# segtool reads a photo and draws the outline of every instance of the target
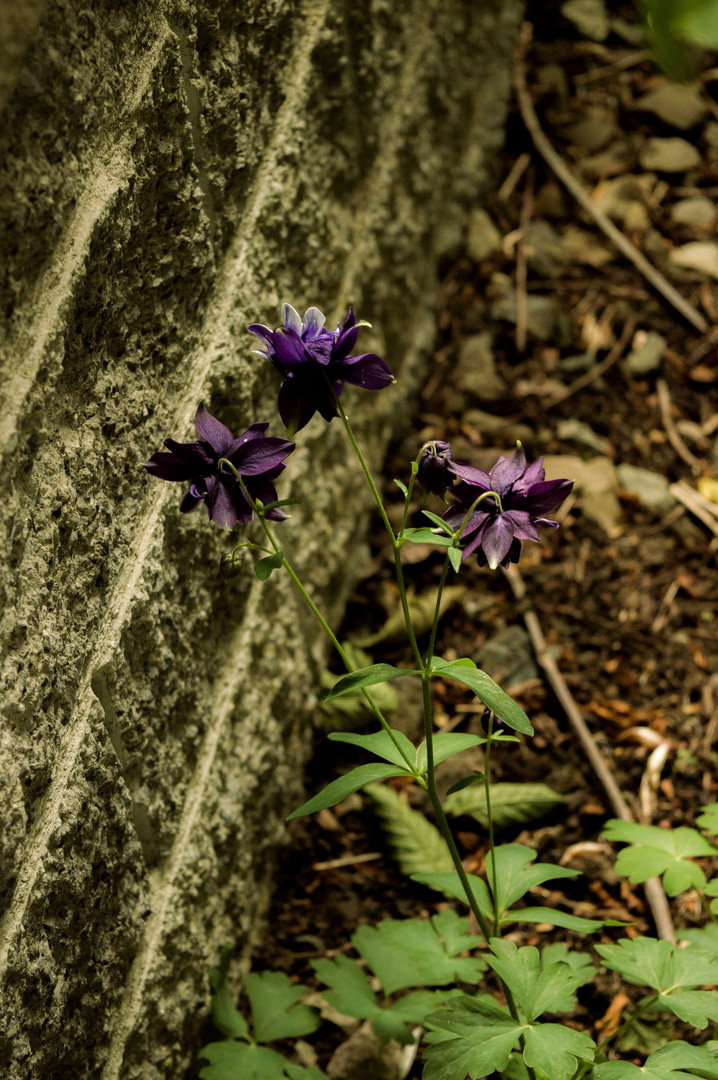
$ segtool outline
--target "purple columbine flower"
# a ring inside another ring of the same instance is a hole
[[[448,485],[453,479],[450,471],[450,467],[453,460],[450,444],[444,441],[435,440],[426,443],[422,448],[420,457],[418,461],[418,470],[417,479],[424,493],[444,497]]]
[[[488,496],[477,505],[461,535],[468,542],[463,550],[462,562],[475,552],[480,565],[495,569],[500,565],[506,569],[510,562],[519,562],[523,540],[539,541],[538,525],[547,525],[557,529],[559,524],[542,516],[556,510],[572,490],[574,482],[563,478],[546,482],[542,457],[528,467],[522,445],[517,442],[517,450],[511,458],[502,457],[489,473],[462,463],[452,463],[449,470],[462,482],[451,491],[457,501],[442,517],[455,530],[459,530],[470,507],[483,492],[493,492],[499,497]]]
[[[387,364],[377,355],[370,353],[354,356],[350,355],[360,328],[370,324],[357,321],[351,308],[343,324],[338,324],[336,332],[324,329],[325,317],[316,307],[310,307],[302,319],[291,305],[285,303],[282,307],[284,326],[274,331],[260,324],[251,324],[248,329],[263,341],[266,350],[252,350],[268,358],[283,378],[278,401],[280,415],[289,433],[293,434],[305,426],[317,410],[327,422],[337,414],[331,387],[338,398],[345,382],[371,390],[378,390],[396,381]]]
[[[252,498],[268,504],[277,500],[277,494],[272,482],[284,469],[284,459],[294,450],[294,444],[284,439],[264,436],[269,422],[254,424],[236,440],[230,430],[208,412],[201,403],[195,415],[195,427],[200,438],[192,443],[183,444],[169,438],[163,442],[170,452],[157,452],[143,465],[150,474],[160,479],[178,482],[189,481],[191,486],[180,502],[180,512],[185,513],[193,511],[204,501],[210,518],[226,529],[232,529],[236,524],[247,525],[252,517],[252,508],[233,473],[225,465],[220,468],[219,461],[224,458],[231,462],[241,476]],[[267,511],[266,517],[278,522],[288,517],[279,507]]]

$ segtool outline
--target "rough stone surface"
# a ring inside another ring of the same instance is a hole
[[[108,0],[22,4],[1,89],[6,98],[0,159],[1,300],[0,449],[3,455],[2,561],[0,567],[2,814],[0,957],[3,1075],[10,1080],[109,1080],[182,1076],[196,1048],[207,1001],[207,970],[228,940],[245,963],[258,935],[285,813],[300,797],[301,765],[307,756],[323,643],[284,578],[261,587],[250,572],[225,587],[217,575],[218,558],[231,542],[200,513],[181,518],[177,486],[152,481],[139,466],[169,435],[185,441],[200,397],[234,430],[266,417],[279,435],[273,371],[251,353],[248,321],[277,322],[279,302],[319,303],[333,322],[352,302],[378,329],[365,342],[388,358],[400,381],[382,394],[346,393],[346,404],[376,463],[405,411],[433,337],[435,224],[461,218],[486,182],[486,162],[501,140],[520,5],[476,0],[157,0],[118,5]],[[369,502],[351,476],[339,427],[314,420],[302,434],[280,490],[305,501],[280,531],[288,554],[336,622],[359,565],[345,561],[346,544],[362,536]]]

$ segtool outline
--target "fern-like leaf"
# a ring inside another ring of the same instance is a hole
[[[500,783],[490,785],[490,795],[493,824],[498,827],[525,823],[545,815],[558,804],[565,802],[564,797],[543,784],[517,783]],[[445,812],[453,816],[469,815],[479,821],[484,827],[488,826],[486,795],[483,785],[474,785],[452,793],[444,800]]]
[[[408,806],[400,796],[387,786],[369,783],[364,790],[376,801],[376,810],[391,851],[404,874],[452,872],[455,868],[441,834],[421,813]]]

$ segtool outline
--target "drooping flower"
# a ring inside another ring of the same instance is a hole
[[[573,489],[573,481],[565,479],[546,481],[542,457],[528,467],[522,446],[518,442],[516,451],[511,458],[502,457],[488,472],[455,461],[448,468],[461,482],[451,490],[457,501],[442,517],[455,530],[460,529],[470,507],[483,492],[492,492],[476,506],[461,535],[466,542],[461,561],[476,553],[479,565],[495,569],[500,565],[506,569],[510,562],[519,562],[523,540],[539,541],[538,525],[547,525],[558,529],[558,523],[543,516],[557,509]]]
[[[443,441],[435,440],[426,443],[422,448],[418,464],[417,480],[425,494],[433,494],[444,498],[448,484],[453,480],[450,469],[453,458],[450,443]]]
[[[293,433],[305,426],[317,410],[325,420],[330,421],[337,413],[332,389],[339,398],[345,382],[370,390],[378,390],[396,381],[387,364],[377,354],[350,355],[361,327],[369,324],[357,321],[352,308],[335,332],[324,328],[325,316],[315,307],[310,307],[302,319],[292,306],[285,303],[282,307],[283,326],[274,331],[260,324],[251,324],[248,329],[263,341],[265,349],[252,350],[268,358],[282,377],[278,402],[281,417],[289,432]]]
[[[264,436],[269,422],[253,424],[236,440],[228,428],[209,413],[203,403],[199,405],[195,418],[195,426],[199,439],[192,443],[183,444],[168,438],[163,442],[170,452],[157,452],[143,465],[150,474],[160,479],[177,482],[190,482],[190,488],[181,500],[180,511],[186,513],[193,511],[204,501],[210,518],[226,529],[232,529],[236,524],[247,525],[251,519],[253,511],[235,475],[225,465],[219,466],[220,459],[225,458],[235,466],[253,499],[268,504],[277,500],[277,494],[272,482],[284,469],[284,459],[294,450],[294,444],[284,439]],[[277,521],[284,520],[287,516],[279,507],[266,512],[267,518]]]

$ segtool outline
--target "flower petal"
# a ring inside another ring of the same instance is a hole
[[[234,477],[219,476],[210,478],[207,482],[208,492],[205,501],[210,519],[214,521],[225,529],[231,529],[237,524],[245,525],[251,520],[252,511],[238,483]]]
[[[513,488],[514,493],[523,492],[536,483],[541,482],[545,479],[545,471],[543,467],[543,457],[539,457],[526,469],[523,475],[514,483]]]
[[[154,477],[168,481],[185,481],[193,478],[196,474],[188,465],[186,461],[171,453],[157,452],[142,466]]]
[[[523,447],[519,444],[511,458],[502,457],[490,471],[492,489],[502,497],[514,483],[519,479],[526,470],[526,459]]]
[[[189,513],[197,509],[203,500],[204,495],[197,493],[195,486],[193,484],[189,491],[185,493],[180,503],[179,509],[181,513]]]
[[[570,493],[574,485],[573,481],[565,479],[557,479],[533,484],[528,491],[511,497],[511,509],[527,510],[533,517],[542,516],[557,509]]]
[[[219,456],[224,456],[234,442],[234,437],[229,429],[209,413],[202,402],[198,407],[195,417],[195,427],[200,438],[208,442]]]
[[[291,369],[303,365],[312,363],[313,357],[307,350],[300,336],[292,329],[281,329],[274,334],[274,359],[286,369]]]
[[[531,516],[528,512],[517,510],[509,510],[502,515],[511,521],[513,528],[514,537],[520,540],[528,540],[536,542],[540,539],[538,529]]]
[[[389,367],[378,355],[369,353],[356,357],[350,357],[332,361],[330,377],[334,379],[339,379],[369,390],[378,390],[396,381]]]
[[[281,309],[281,317],[285,327],[293,330],[300,336],[302,332],[302,320],[297,311],[289,303],[283,303]]]
[[[243,434],[233,441],[229,451],[225,456],[234,462],[233,454],[243,445],[249,441],[258,439],[263,437],[269,426],[269,422],[261,422],[250,426]]]
[[[242,476],[254,476],[266,473],[277,467],[294,449],[295,443],[279,438],[272,437],[251,440],[240,446],[230,459]]]
[[[507,514],[498,514],[484,529],[481,541],[481,547],[485,555],[490,569],[496,569],[509,553],[514,537],[513,523]]]
[[[326,319],[323,313],[317,307],[311,307],[306,310],[304,317],[300,322],[299,332],[304,340],[315,338],[325,325]]]
[[[252,324],[248,326],[248,331],[266,342],[270,355],[273,351],[273,345],[274,331],[268,327],[261,324]],[[268,355],[262,350],[252,350],[258,352],[264,355]]]
[[[312,419],[317,407],[315,400],[316,396],[311,385],[296,377],[288,377],[281,384],[278,396],[278,405],[280,416],[286,428],[295,432],[302,429]]]
[[[491,479],[488,473],[483,470],[473,467],[465,463],[454,461],[449,463],[447,467],[450,472],[466,483],[484,490],[491,490]],[[480,492],[472,494],[460,488],[454,492],[457,496],[461,496],[464,501],[473,502]]]

